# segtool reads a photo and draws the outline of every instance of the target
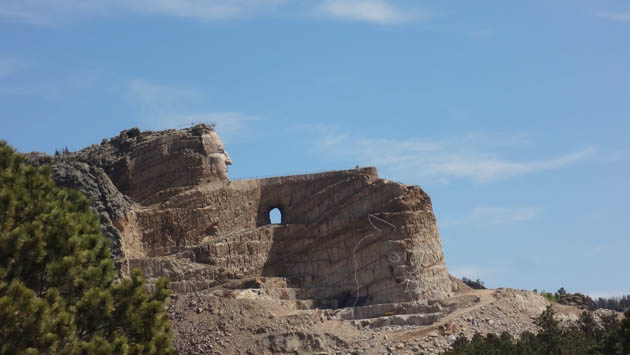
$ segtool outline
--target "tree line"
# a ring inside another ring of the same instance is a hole
[[[625,313],[625,317],[621,319],[615,315],[611,315],[602,317],[600,326],[588,310],[582,313],[577,324],[566,327],[561,326],[558,320],[554,318],[555,312],[551,305],[540,316],[535,319],[535,323],[539,329],[538,333],[523,332],[518,339],[506,332],[499,335],[493,334],[482,335],[477,333],[470,339],[462,335],[457,338],[451,350],[442,353],[446,355],[479,355],[483,354],[496,355],[508,354],[527,355],[600,355],[617,354],[621,355],[630,354],[630,307]]]
[[[576,305],[592,311],[598,309],[607,309],[619,312],[623,312],[630,307],[630,295],[626,295],[609,297],[599,297],[594,299],[587,295],[578,292],[576,293],[568,293],[563,286],[554,293],[548,292],[544,290],[539,291],[535,289],[532,291],[539,294],[553,302],[569,305]],[[475,280],[463,277],[462,280],[465,284],[474,289],[486,289],[484,281],[482,281],[478,278]]]
[[[469,279],[465,277],[463,277],[462,280],[466,285],[474,289],[486,289],[485,284],[485,283],[478,278],[475,280]]]
[[[630,307],[630,295],[625,295],[620,297],[616,297],[604,298],[600,297],[595,300],[593,300],[592,309],[608,309],[617,311],[622,312],[626,309]]]
[[[543,289],[540,294],[550,300],[562,304],[567,304],[571,305],[576,303],[590,310],[605,309],[613,310],[619,312],[623,312],[630,307],[630,295],[626,295],[615,297],[599,297],[595,299],[581,293],[570,293],[565,290],[563,286],[559,290],[554,293],[546,292]]]
[[[107,239],[102,236],[98,217],[90,207],[90,202],[77,190],[57,188],[50,177],[50,166],[37,167],[26,165],[23,156],[19,154],[4,141],[0,141],[0,354],[164,354],[175,353],[171,343],[171,332],[164,305],[169,294],[167,279],[158,279],[152,292],[147,291],[142,273],[138,270],[134,271],[130,279],[117,279]]]

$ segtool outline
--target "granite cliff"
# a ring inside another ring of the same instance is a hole
[[[507,290],[472,290],[448,274],[430,198],[419,186],[409,186],[379,178],[376,168],[370,167],[313,174],[230,181],[226,172],[231,160],[215,130],[206,124],[184,129],[155,132],[131,129],[82,150],[53,157],[40,153],[27,154],[30,164],[51,164],[56,184],[81,190],[92,202],[92,206],[100,216],[103,233],[112,241],[112,249],[122,278],[138,267],[150,278],[169,276],[174,293],[168,310],[177,336],[174,341],[179,350],[206,353],[298,353],[356,351],[367,353],[437,351],[452,343],[455,332],[492,331],[497,327],[517,334],[524,330],[535,330],[530,319],[542,311],[548,302],[531,292]],[[272,224],[268,213],[276,207],[282,214],[281,223]],[[482,315],[485,311],[494,312],[493,320]]]
[[[57,158],[31,154],[31,160],[53,164],[53,177],[59,185],[81,189],[93,202],[93,208],[100,213],[104,232],[112,241],[123,275],[138,266],[150,277],[169,276],[176,292],[198,291],[228,282],[258,277],[279,277],[287,279],[291,286],[307,292],[327,292],[327,298],[343,303],[371,304],[447,297],[459,286],[448,275],[429,196],[421,188],[379,179],[376,168],[369,168],[252,180],[228,181],[227,169],[231,161],[215,131],[207,125],[199,125],[188,129],[157,132],[141,132],[136,129],[128,130],[109,140]],[[268,213],[277,207],[283,215],[281,224],[271,224]]]

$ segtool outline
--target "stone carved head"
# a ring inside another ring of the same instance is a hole
[[[123,131],[118,137],[112,138],[108,146],[114,150],[113,156],[123,156],[111,169],[110,177],[117,188],[136,202],[145,203],[154,203],[157,198],[161,198],[177,191],[172,188],[191,186],[214,181],[228,181],[227,166],[233,163],[223,145],[222,141],[211,125],[201,124],[193,127],[180,130],[170,130],[159,132],[150,132]],[[165,195],[156,193],[169,190]]]
[[[202,135],[203,145],[208,153],[212,174],[223,180],[228,180],[228,166],[232,164],[231,158],[226,151],[219,136],[213,131],[206,132]]]

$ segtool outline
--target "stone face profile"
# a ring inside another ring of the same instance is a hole
[[[429,195],[417,186],[408,186],[378,178],[377,168],[360,168],[322,173],[248,180],[228,181],[227,168],[232,162],[215,130],[204,124],[185,129],[154,132],[130,129],[102,143],[58,158],[31,153],[31,163],[52,163],[53,177],[58,184],[81,189],[93,202],[93,207],[100,214],[104,232],[114,243],[114,250],[123,275],[133,268],[141,268],[149,278],[163,276],[171,277],[173,291],[183,293],[203,290],[232,282],[259,277],[283,277],[292,287],[336,301],[336,306],[411,301],[449,296],[458,286],[448,274]],[[277,207],[282,214],[282,224],[271,224],[268,212]]]

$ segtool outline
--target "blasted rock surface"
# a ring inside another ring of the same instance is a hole
[[[31,153],[28,160],[35,164],[53,164],[53,177],[59,185],[81,189],[92,201],[94,209],[100,214],[104,232],[114,243],[114,251],[124,275],[134,268],[141,268],[148,277],[170,276],[173,290],[180,293],[199,291],[229,282],[260,277],[285,278],[289,286],[325,299],[336,300],[338,306],[409,301],[449,296],[457,286],[448,275],[430,199],[421,188],[379,179],[376,168],[362,168],[322,173],[249,180],[228,181],[227,166],[232,163],[214,129],[206,124],[185,129],[156,132],[141,132],[137,129],[124,131],[118,136],[76,152],[57,157]],[[270,224],[269,211],[276,207],[282,212],[282,223]]]
[[[113,241],[113,251],[121,277],[140,267],[149,279],[168,275],[173,293],[166,308],[174,331],[173,342],[178,351],[206,354],[325,354],[334,353],[371,354],[440,353],[451,346],[459,333],[466,335],[508,332],[513,335],[538,330],[532,321],[550,302],[534,292],[518,290],[472,290],[448,274],[430,198],[421,188],[380,179],[375,168],[362,168],[313,174],[235,181],[228,180],[227,168],[232,162],[214,129],[204,124],[185,129],[154,132],[131,129],[82,150],[53,157],[40,153],[27,154],[29,164],[52,164],[52,176],[58,185],[80,189],[92,202],[92,207],[100,216],[103,233]],[[554,305],[564,321],[576,322],[582,310],[577,307]],[[281,223],[272,225],[268,212],[277,207],[282,213]]]

